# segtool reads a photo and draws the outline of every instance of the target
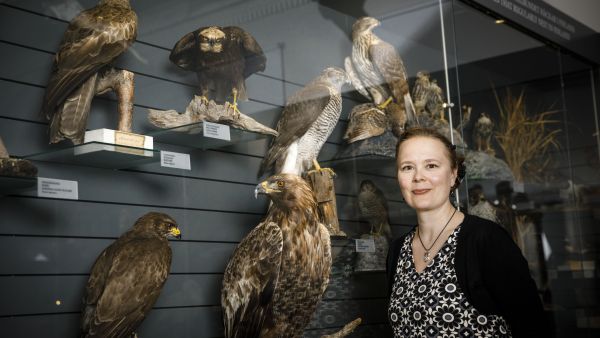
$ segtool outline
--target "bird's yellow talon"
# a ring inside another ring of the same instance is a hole
[[[390,96],[385,102],[377,106],[380,109],[385,109],[389,104],[390,103],[392,102],[392,97]]]

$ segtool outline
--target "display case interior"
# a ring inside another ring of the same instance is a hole
[[[130,1],[137,18],[137,34],[132,44],[109,64],[115,69],[133,73],[132,133],[154,137],[154,150],[110,145],[84,154],[80,151],[100,144],[71,145],[69,139],[49,146],[51,123],[41,112],[55,60],[70,21],[85,9],[98,5],[97,0],[11,0],[0,3],[0,103],[0,134],[12,156],[30,158],[42,177],[78,182],[78,200],[40,197],[33,188],[0,195],[0,330],[12,337],[67,337],[79,334],[86,284],[97,256],[132,226],[139,217],[153,211],[168,214],[180,227],[182,239],[169,242],[172,258],[169,275],[151,311],[135,331],[142,337],[224,337],[221,290],[225,269],[237,246],[268,214],[269,200],[254,197],[256,186],[268,176],[257,177],[263,159],[279,133],[278,121],[293,99],[329,66],[345,70],[353,52],[353,23],[366,15],[381,22],[372,32],[393,47],[405,69],[405,89],[398,100],[392,90],[381,95],[394,98],[390,107],[372,92],[362,93],[354,83],[341,86],[340,115],[318,153],[318,164],[335,172],[335,198],[338,224],[347,237],[331,239],[332,261],[329,282],[302,336],[317,337],[336,332],[359,316],[363,321],[348,337],[392,337],[387,311],[389,299],[384,270],[368,265],[355,240],[373,235],[372,217],[360,207],[363,182],[370,181],[384,199],[390,238],[405,234],[417,223],[415,212],[406,204],[398,187],[394,128],[406,120],[405,128],[418,124],[430,125],[450,135],[471,164],[456,200],[464,212],[486,209],[495,217],[505,217],[531,268],[556,336],[586,337],[599,332],[598,280],[599,148],[597,96],[599,75],[597,64],[545,41],[516,25],[496,23],[496,16],[467,1],[408,0],[330,1],[293,0],[211,1]],[[191,32],[214,25],[222,27],[239,26],[259,44],[265,58],[264,70],[248,72],[243,85],[248,100],[243,100],[241,83],[213,95],[199,74],[171,60],[177,42]],[[85,129],[119,129],[116,121],[124,99],[112,93],[99,94],[86,98],[89,108]],[[348,144],[348,131],[361,116],[372,117],[361,106],[368,105],[384,124],[371,133],[385,133]],[[189,155],[190,169],[170,168],[159,162],[160,150]],[[203,121],[229,124],[230,140],[202,136]],[[255,121],[241,129],[234,122],[247,117]],[[206,110],[214,104],[217,115],[213,121]],[[150,118],[168,116],[168,126]],[[520,150],[529,151],[525,162],[518,158]],[[356,78],[366,79],[356,66]],[[545,145],[528,145],[546,139]],[[316,107],[309,96],[307,107]]]

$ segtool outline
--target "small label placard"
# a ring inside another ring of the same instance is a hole
[[[115,144],[134,147],[140,148],[144,148],[144,143],[145,139],[144,135],[137,134],[120,131],[115,131]]]
[[[78,182],[76,181],[65,180],[48,178],[38,177],[37,184],[38,182],[38,197],[45,197],[65,199],[69,199],[78,200]]]
[[[161,151],[161,166],[163,167],[174,168],[178,169],[191,170],[190,154],[188,154],[173,152],[165,151]]]
[[[355,239],[356,248],[356,252],[370,252],[372,253],[376,251],[375,248],[375,243],[372,237],[367,239]]]
[[[230,130],[229,126],[215,123],[208,122],[204,121],[203,124],[203,134],[205,137],[209,137],[223,140],[230,141]]]

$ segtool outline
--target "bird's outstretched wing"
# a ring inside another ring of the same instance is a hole
[[[52,74],[47,87],[42,108],[43,113],[49,118],[53,115],[59,105],[79,86],[93,74],[111,62],[128,48],[135,39],[137,32],[137,16],[132,10],[118,7],[109,7],[101,5],[82,12],[71,21],[64,35],[60,48],[56,55]]]
[[[261,163],[258,176],[262,176],[266,171],[273,167],[275,163],[285,152],[290,145],[304,135],[324,110],[331,100],[331,96],[329,88],[323,84],[318,84],[310,83],[290,98],[281,115],[276,128],[280,134],[272,140],[267,153]]]
[[[245,59],[244,78],[248,77],[252,74],[257,72],[264,71],[266,66],[266,57],[261,47],[252,35],[240,28],[235,26],[231,26],[223,28],[224,32],[233,39],[237,40],[242,49],[242,52]]]
[[[406,71],[403,63],[395,48],[390,44],[384,41],[378,41],[380,43],[372,44],[369,49],[369,55],[373,64],[381,75],[382,75],[388,86],[396,103],[404,103],[404,95],[409,91]]]
[[[86,290],[86,308],[83,313],[82,330],[82,337],[119,337],[126,336],[134,332],[151,308],[157,299],[168,275],[171,259],[171,249],[159,240],[149,239],[131,239],[125,243],[117,241],[103,253],[94,265]]]
[[[196,71],[198,67],[197,66],[197,54],[196,50],[198,48],[197,33],[209,27],[202,27],[197,30],[186,34],[176,43],[171,52],[169,56],[170,61],[177,65],[179,67],[185,70],[192,71]]]
[[[248,234],[235,250],[228,264],[224,274],[221,296],[225,334],[226,338],[259,337],[263,325],[270,325],[269,320],[272,316],[272,298],[278,281],[283,245],[283,236],[279,227],[274,223],[261,223]]]

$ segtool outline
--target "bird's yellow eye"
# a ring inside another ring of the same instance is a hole
[[[277,181],[277,185],[279,188],[283,188],[285,185],[286,184],[282,181]]]

